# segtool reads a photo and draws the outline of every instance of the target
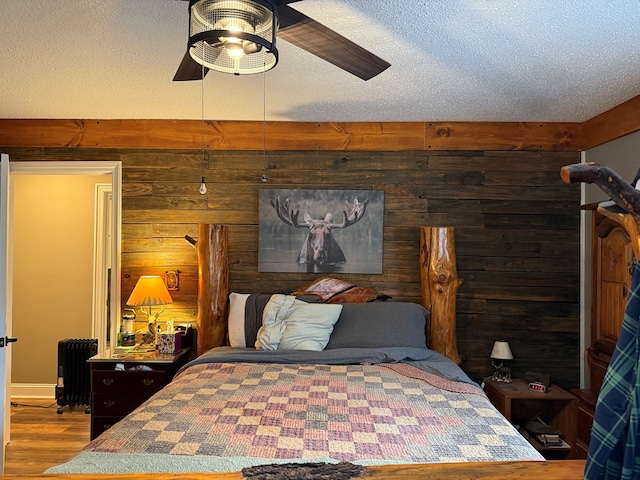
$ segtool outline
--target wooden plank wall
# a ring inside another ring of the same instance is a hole
[[[383,189],[385,193],[384,234],[384,266],[382,275],[345,275],[340,278],[379,289],[395,299],[420,302],[419,226],[455,226],[458,274],[462,282],[457,301],[459,352],[466,358],[463,368],[476,380],[493,372],[488,357],[494,340],[509,340],[515,357],[514,376],[529,370],[548,372],[558,384],[567,387],[579,386],[579,251],[579,185],[564,185],[558,174],[561,166],[581,161],[578,152],[548,152],[472,150],[456,151],[220,151],[203,156],[200,149],[4,147],[12,161],[35,160],[121,160],[123,168],[122,297],[123,304],[141,274],[163,274],[169,270],[179,270],[180,289],[172,293],[174,301],[163,315],[193,322],[196,317],[196,252],[183,235],[197,236],[197,223],[221,223],[229,225],[231,290],[243,292],[289,291],[315,278],[315,274],[257,273],[258,193],[259,188]],[[204,196],[197,193],[204,163],[209,192]],[[270,179],[266,184],[258,179],[265,171]]]

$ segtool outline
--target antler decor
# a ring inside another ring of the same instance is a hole
[[[594,163],[584,163],[582,164],[574,164],[562,167],[560,173],[562,179],[566,184],[580,182],[589,183],[593,183],[603,190],[615,203],[627,212],[637,217],[640,217],[640,192],[636,188],[625,181],[611,168]],[[640,168],[636,177],[640,176]]]
[[[608,167],[593,163],[575,164],[562,167],[560,173],[561,178],[566,184],[583,182],[598,185],[625,213],[614,211],[601,205],[597,208],[599,213],[623,226],[631,238],[631,243],[635,259],[640,258],[640,191],[621,178],[615,171]],[[640,168],[634,181],[634,184],[640,176]]]
[[[368,202],[368,198],[363,201],[364,202],[359,202],[358,198],[354,196],[354,200],[351,205],[348,200],[346,202],[347,209],[343,211],[343,222],[340,224],[332,224],[328,227],[333,228],[345,228],[352,225],[356,223],[364,216]]]
[[[273,206],[276,211],[279,218],[285,223],[291,226],[298,228],[307,228],[306,224],[299,225],[297,221],[299,213],[299,210],[294,211],[289,209],[289,204],[290,200],[288,197],[283,204],[280,200],[279,196],[274,200],[270,200],[271,205]]]
[[[347,228],[361,220],[365,214],[369,199],[364,199],[361,203],[356,196],[352,203],[346,200],[346,208],[343,212],[343,218],[342,223],[333,223],[333,214],[329,212],[325,214],[324,219],[314,219],[307,211],[304,215],[304,224],[298,224],[299,210],[290,209],[288,197],[283,203],[278,196],[270,201],[271,206],[275,209],[278,216],[285,224],[298,228],[307,228],[310,232],[305,238],[299,254],[296,260],[297,264],[318,265],[332,265],[347,262],[344,253],[332,235],[332,229]]]

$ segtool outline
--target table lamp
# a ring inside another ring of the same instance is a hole
[[[161,277],[149,275],[147,276],[141,276],[138,280],[126,304],[130,306],[142,307],[141,311],[147,315],[149,331],[154,337],[154,344],[158,333],[157,322],[159,316],[164,310],[157,311],[156,313],[152,313],[152,306],[158,306],[172,303],[172,299]],[[144,309],[148,306],[148,310]],[[144,343],[151,343],[146,341]]]
[[[507,367],[507,360],[513,360],[513,356],[508,342],[500,341],[495,341],[490,356],[492,366],[496,369],[491,379],[500,382],[511,383],[511,369]],[[501,361],[498,364],[494,361]]]

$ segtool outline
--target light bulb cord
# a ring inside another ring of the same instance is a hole
[[[201,64],[201,111],[202,123],[201,128],[202,148],[201,171],[202,175],[202,179],[201,184],[199,188],[199,193],[203,195],[207,193],[207,189],[205,179],[205,117],[204,94],[204,87],[205,69],[204,64]],[[204,42],[202,42],[202,54],[204,59]]]

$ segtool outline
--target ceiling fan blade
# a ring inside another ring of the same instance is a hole
[[[313,19],[290,7],[283,2],[279,2],[278,15],[280,26],[277,36],[315,55],[362,79],[367,80],[379,74],[389,67],[389,63]]]
[[[205,67],[204,70],[202,65],[196,62],[187,51],[184,56],[172,81],[180,81],[201,80],[208,73],[209,69]]]

